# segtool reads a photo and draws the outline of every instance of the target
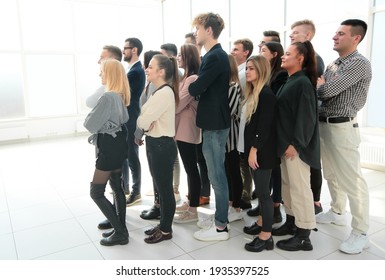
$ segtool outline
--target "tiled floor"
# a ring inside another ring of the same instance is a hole
[[[370,228],[369,235],[372,246],[359,255],[347,255],[338,251],[339,243],[350,234],[350,228],[330,225],[318,225],[319,231],[310,235],[315,250],[308,252],[286,252],[276,248],[272,251],[265,251],[261,253],[251,253],[244,250],[243,245],[252,238],[241,231],[245,223],[249,224],[253,221],[246,216],[244,221],[238,221],[231,224],[230,240],[222,242],[201,242],[194,239],[191,234],[198,229],[195,224],[173,225],[174,236],[172,240],[153,245],[149,245],[143,242],[144,235],[143,231],[157,222],[141,220],[138,213],[152,205],[153,197],[143,195],[152,188],[144,148],[140,149],[143,171],[143,179],[142,202],[127,208],[127,223],[130,234],[130,243],[124,246],[104,247],[98,244],[102,233],[96,226],[104,217],[89,196],[89,184],[94,168],[94,147],[89,145],[85,136],[6,145],[0,145],[0,260],[26,260],[35,259],[76,260],[80,259],[93,260],[103,259],[112,260],[133,259],[137,260],[162,259],[198,260],[213,259],[218,260],[222,259],[299,260],[304,259],[385,260],[385,173],[371,170],[363,170],[370,189]],[[327,212],[330,198],[326,184],[324,184],[322,196],[323,209]],[[182,171],[181,182],[181,194],[186,194],[186,179]],[[202,213],[212,212],[215,205],[213,201],[207,209],[200,209]],[[274,241],[282,239],[278,237]]]

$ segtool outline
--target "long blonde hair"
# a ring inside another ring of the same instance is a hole
[[[127,76],[124,68],[122,64],[118,61],[114,59],[106,59],[101,62],[101,70],[104,74],[105,79],[106,83],[106,91],[114,92],[121,95],[124,105],[127,106],[130,104],[130,89]]]
[[[259,99],[259,95],[261,91],[265,84],[267,84],[270,78],[271,67],[269,62],[264,56],[256,55],[258,56],[253,56],[248,59],[246,63],[252,62],[253,66],[255,69],[257,76],[256,80],[246,83],[246,91],[244,100],[242,102],[242,106],[246,105],[246,123],[250,122],[251,116],[256,110],[258,106]]]

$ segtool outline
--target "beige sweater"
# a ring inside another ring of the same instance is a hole
[[[137,125],[139,128],[144,130],[146,135],[157,138],[163,136],[175,137],[175,99],[173,90],[168,86],[164,86],[164,87],[155,92],[148,100],[141,109],[141,113],[137,120]],[[149,130],[152,123],[155,125]]]

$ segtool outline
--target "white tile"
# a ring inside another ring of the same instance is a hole
[[[12,222],[13,230],[18,231],[38,226],[49,224],[55,222],[66,220],[73,218],[72,213],[68,209],[66,205],[60,200],[47,203],[43,203],[36,206],[33,206],[12,211],[10,211],[10,214]]]
[[[0,236],[6,234],[12,233],[12,227],[10,221],[9,213],[7,212],[1,212],[0,215]]]
[[[0,249],[1,247],[0,254],[0,260],[17,260],[17,254],[16,250],[15,245],[13,234],[7,234],[5,235],[0,235]]]
[[[375,255],[381,257],[379,258],[385,259],[385,229],[383,229],[371,235],[369,235],[370,245],[371,246],[367,249],[365,250]]]
[[[109,247],[100,245],[99,242],[95,242],[95,244],[102,255],[104,259],[111,260],[131,260],[165,260],[172,259],[182,255],[186,253],[171,241],[173,240],[163,241],[159,243],[153,244],[148,244],[144,242],[145,235],[142,230],[137,230],[135,231],[131,231],[130,234],[129,243],[126,245],[121,245],[113,246]]]
[[[189,254],[186,254],[182,255],[172,259],[173,260],[194,260]]]
[[[369,251],[365,250],[361,253],[352,255],[346,254],[338,250],[334,252],[333,253],[322,258],[322,260],[379,260],[384,259],[380,257],[370,253]]]
[[[97,206],[89,195],[88,196],[84,196],[73,198],[67,199],[64,201],[67,206],[74,216],[80,216],[89,214],[97,212],[101,212]]]
[[[14,233],[17,251],[18,253],[19,259],[31,259],[62,251],[68,249],[91,242],[89,238],[75,219],[67,221],[59,222]]]
[[[93,243],[88,243],[90,244],[87,244],[72,248],[48,255],[37,258],[37,260],[103,260],[103,259],[100,253],[96,248]]]

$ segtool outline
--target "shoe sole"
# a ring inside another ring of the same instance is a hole
[[[181,224],[193,222],[197,222],[198,220],[198,218],[194,219],[184,220],[178,220],[174,219],[173,222],[179,224]]]
[[[103,243],[101,240],[100,243],[101,245],[106,246],[110,246],[121,245],[125,245],[129,243],[129,240],[128,239],[120,242],[112,243]]]
[[[286,247],[286,249],[283,245],[283,248],[281,245],[277,244],[276,245],[277,247],[282,250],[287,251],[312,251],[313,249],[312,245],[311,247],[298,248],[294,248]]]
[[[137,203],[141,201],[141,199],[138,199],[133,202],[131,203],[126,203],[126,207],[128,207]]]
[[[229,239],[230,238],[229,234],[226,235],[216,236],[216,238],[212,237],[214,238],[205,238],[199,237],[199,234],[197,237],[195,233],[194,233],[193,237],[198,240],[201,241],[209,242],[218,241],[225,241]]]
[[[262,252],[264,250],[272,250],[274,249],[274,245],[271,247],[266,247],[268,246],[262,247],[263,248],[257,250],[253,247],[248,245],[247,243],[245,246],[245,248],[246,250],[252,252]]]
[[[316,219],[316,223],[323,224],[333,224],[339,226],[345,226],[348,224],[345,222],[339,222],[341,223],[334,221],[320,221]]]

